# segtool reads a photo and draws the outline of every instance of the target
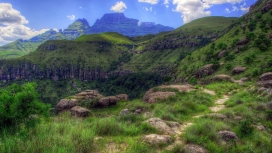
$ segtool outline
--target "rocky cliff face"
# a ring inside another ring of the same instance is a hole
[[[20,62],[20,64],[13,64],[5,63],[4,61],[0,61],[1,68],[0,71],[0,80],[5,81],[21,80],[46,79],[51,79],[56,81],[66,79],[71,79],[76,78],[82,80],[90,80],[103,79],[107,78],[111,75],[124,75],[129,73],[131,72],[127,71],[119,72],[120,71],[107,72],[99,68],[87,69],[85,69],[81,67],[73,65],[68,65],[61,67],[57,67],[54,65],[47,66],[46,68],[42,69],[37,66],[37,65],[30,62],[24,61],[25,62]]]

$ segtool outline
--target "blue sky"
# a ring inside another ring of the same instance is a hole
[[[18,39],[28,39],[49,29],[62,29],[66,28],[78,18],[84,18],[88,20],[91,26],[98,18],[101,18],[105,13],[122,12],[129,18],[133,18],[138,19],[143,22],[149,21],[177,28],[195,19],[206,16],[233,16],[240,17],[248,11],[249,6],[256,2],[256,0],[1,0],[0,5],[0,46]]]

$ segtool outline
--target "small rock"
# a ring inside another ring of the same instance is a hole
[[[142,109],[136,109],[134,112],[134,114],[141,114],[142,113]]]
[[[208,151],[204,148],[198,145],[192,144],[187,144],[187,146],[186,144],[184,148],[185,150],[184,149],[185,153],[208,153]]]
[[[144,142],[146,142],[150,144],[157,145],[164,144],[168,144],[172,142],[172,140],[171,136],[167,135],[159,135],[155,134],[152,134],[148,135],[143,136],[143,138],[142,138]]]
[[[78,117],[87,117],[89,114],[90,112],[91,111],[87,109],[79,106],[76,106],[74,107],[70,110],[71,114],[72,115]]]
[[[211,78],[210,81],[213,81],[211,82],[216,81],[226,81],[235,82],[235,80],[231,77],[227,75],[223,74],[218,74],[220,75],[217,75]]]
[[[209,116],[221,119],[222,120],[228,119],[226,118],[228,117],[222,114],[217,113],[213,113],[209,115]]]
[[[244,45],[248,43],[249,41],[250,40],[246,38],[236,43],[236,45]]]
[[[259,131],[263,131],[267,129],[262,125],[258,125],[260,126],[256,126]]]
[[[181,126],[179,123],[175,122],[173,122],[165,121],[159,118],[151,118],[143,122],[148,124],[152,127],[153,127],[159,131],[164,133],[165,134],[179,134],[180,132],[179,130]]]
[[[120,111],[120,115],[122,116],[130,114],[130,110],[128,109],[124,109]]]
[[[243,119],[242,116],[236,116],[235,115],[234,120],[239,120]]]
[[[174,96],[177,94],[174,92],[153,92],[155,93],[151,93],[144,97],[143,100],[144,101],[148,103],[156,103],[158,99],[160,99],[164,100],[170,97],[170,96]]]
[[[224,141],[237,140],[238,140],[238,139],[237,135],[233,132],[225,130],[224,131],[220,131],[218,132],[218,136]]]
[[[221,51],[218,55],[218,58],[221,58],[225,56],[225,54],[229,51],[226,50]]]
[[[147,118],[152,118],[154,115],[153,114],[149,112],[146,112],[142,115]]]

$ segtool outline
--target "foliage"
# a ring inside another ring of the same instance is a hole
[[[28,83],[21,85],[13,84],[13,85],[6,88],[0,90],[0,125],[1,125],[0,129],[7,128],[20,128],[22,124],[26,126],[28,128],[33,127],[39,120],[41,116],[47,116],[49,112],[49,106],[44,104],[38,100],[38,94],[35,90],[35,88],[36,84],[32,83]]]
[[[240,136],[242,137],[245,137],[250,135],[253,134],[254,128],[250,120],[245,120],[243,121],[242,121],[238,124],[240,124],[239,130],[240,132]]]
[[[264,51],[268,49],[271,45],[271,40],[268,39],[266,35],[267,34],[262,33],[262,35],[261,33],[255,41],[255,46],[259,48],[260,50]]]

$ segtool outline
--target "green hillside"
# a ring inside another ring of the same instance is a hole
[[[132,57],[131,61],[124,65],[124,69],[136,71],[154,71],[168,69],[174,66],[177,62],[181,60],[188,54],[189,54],[195,50],[200,48],[210,43],[213,39],[217,39],[219,37],[239,19],[237,18],[215,17],[205,17],[191,22],[173,31],[169,32],[161,33],[155,36],[149,35],[142,37],[138,37],[133,40],[138,42],[137,48],[135,50],[136,54]]]
[[[196,78],[201,79],[196,75],[199,69],[208,64],[213,64],[215,65],[214,69],[216,70],[214,75],[219,74],[225,74],[233,76],[235,78],[239,79],[243,77],[251,78],[255,78],[266,72],[271,71],[272,61],[271,47],[272,33],[272,10],[267,12],[261,11],[264,5],[260,0],[250,12],[243,16],[236,22],[234,27],[229,31],[221,37],[209,45],[197,50],[180,62],[177,70],[175,74],[180,81],[188,77],[192,78]],[[233,69],[238,66],[247,68],[245,72],[238,74],[234,74]],[[205,74],[201,77],[210,77]]]

